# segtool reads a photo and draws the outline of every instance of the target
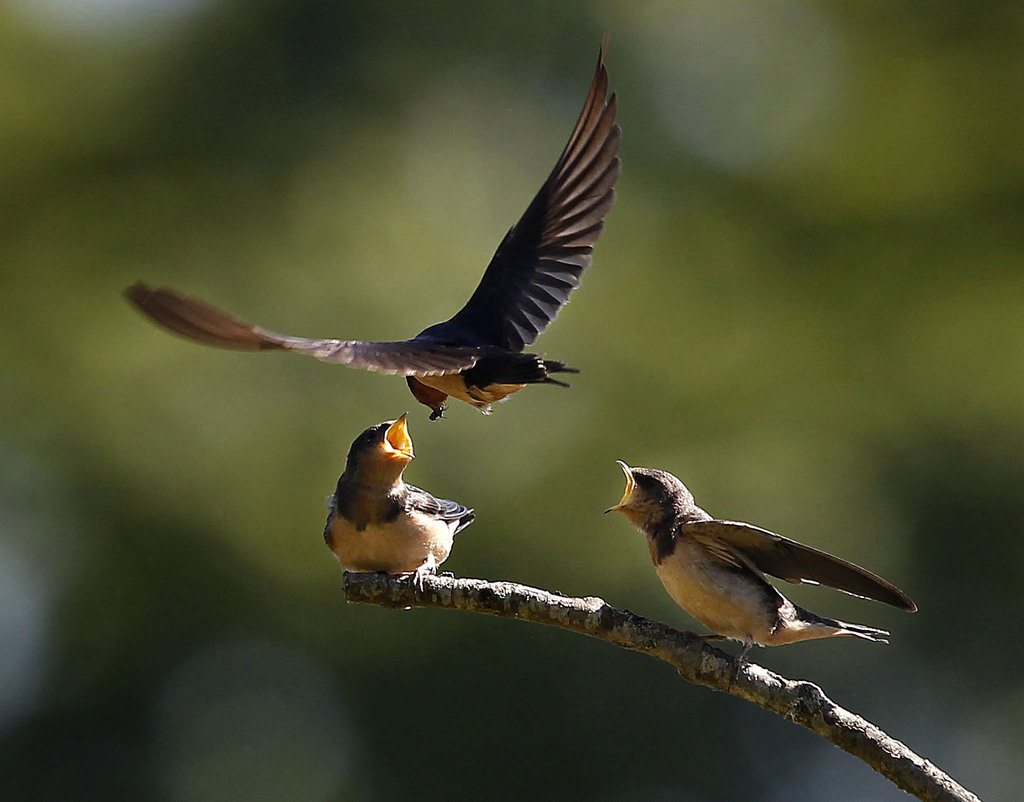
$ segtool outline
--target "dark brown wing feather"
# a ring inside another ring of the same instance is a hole
[[[440,499],[425,491],[415,486],[407,485],[407,491],[404,502],[404,507],[407,512],[414,511],[446,521],[457,521],[458,524],[453,534],[456,534],[475,521],[475,515],[473,510],[453,500]]]
[[[589,94],[573,133],[549,177],[516,225],[506,234],[469,301],[452,319],[426,329],[419,338],[456,344],[487,344],[518,352],[533,341],[551,323],[579,283],[584,270],[590,265],[593,247],[603,229],[603,220],[614,200],[613,185],[621,169],[617,153],[622,133],[615,121],[617,102],[614,94],[608,95],[608,77],[602,48]]]
[[[197,298],[181,295],[165,287],[151,288],[143,282],[138,282],[126,289],[125,295],[140,311],[169,330],[193,340],[223,348],[239,350],[289,350],[307,354],[321,360],[388,374],[415,375],[434,375],[459,372],[474,366],[481,356],[480,349],[469,347],[453,347],[417,341],[373,342],[312,339],[283,335],[248,323]]]
[[[793,583],[811,582],[818,583],[858,596],[875,600],[909,611],[916,611],[916,605],[902,591],[878,576],[854,564],[771,532],[748,524],[728,521],[708,520],[685,523],[680,530],[681,534],[708,540],[718,540],[741,552],[761,571]]]

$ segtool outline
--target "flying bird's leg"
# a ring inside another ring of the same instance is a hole
[[[425,384],[414,376],[407,376],[406,380],[410,390],[418,402],[430,408],[432,412],[428,418],[432,421],[443,417],[446,406],[447,394]]]

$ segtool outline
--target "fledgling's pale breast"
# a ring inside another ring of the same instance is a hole
[[[361,572],[383,571],[390,574],[410,573],[429,563],[439,565],[447,559],[451,551],[454,533],[460,522],[439,520],[412,510],[390,522],[368,524],[361,529],[341,516],[334,516],[329,528],[332,551],[346,570]]]
[[[711,557],[701,545],[680,538],[674,551],[659,564],[655,558],[655,571],[671,598],[688,613],[716,633],[730,638],[763,642],[769,637],[779,601],[777,595],[764,585]],[[654,559],[654,547],[652,541],[651,548]]]

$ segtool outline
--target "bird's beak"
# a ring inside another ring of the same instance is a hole
[[[625,462],[617,459],[617,463],[624,473],[626,480],[626,486],[622,498],[618,504],[605,510],[605,514],[612,511],[621,511],[627,504],[635,486],[635,482],[633,477],[632,470]]]
[[[411,461],[414,457],[412,441],[408,433],[407,420],[408,412],[392,423],[386,431],[384,441],[384,447],[388,456],[407,461]]]

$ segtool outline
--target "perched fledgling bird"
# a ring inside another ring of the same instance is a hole
[[[621,169],[617,154],[622,132],[615,122],[617,103],[614,92],[609,96],[603,46],[588,96],[573,133],[549,177],[517,223],[507,232],[470,299],[452,319],[430,326],[410,340],[381,342],[316,339],[283,335],[243,321],[196,298],[137,282],[125,291],[127,298],[151,319],[184,337],[223,348],[250,351],[280,349],[308,354],[320,360],[388,374],[403,374],[416,400],[431,408],[431,421],[442,416],[449,395],[489,414],[492,405],[530,384],[544,383],[567,386],[550,374],[579,372],[558,361],[522,351],[551,323],[580,282],[615,196],[613,186]]]
[[[354,572],[384,572],[390,574],[412,574],[417,585],[422,588],[424,575],[436,573],[436,568],[448,558],[456,534],[474,521],[474,511],[454,501],[436,498],[422,489],[406,484],[402,477],[404,469],[414,457],[411,439],[408,434],[406,413],[394,421],[387,421],[368,428],[355,439],[350,448],[344,473],[339,478],[335,493],[327,499],[330,510],[324,532],[325,541],[345,569]]]
[[[766,573],[793,583],[821,584],[861,597],[872,599],[912,612],[917,609],[913,601],[895,586],[854,564],[750,524],[717,520],[695,504],[693,496],[678,478],[662,470],[630,467],[618,460],[627,480],[622,501],[605,511],[620,511],[645,535],[657,575],[674,601],[716,634],[705,638],[731,638],[744,643],[736,662],[741,665],[752,645],[778,645],[818,638],[852,636],[887,644],[888,631],[830,619],[801,608],[784,597],[766,578]]]

